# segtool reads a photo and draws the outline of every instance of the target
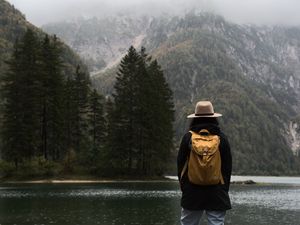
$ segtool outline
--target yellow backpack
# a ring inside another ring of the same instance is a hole
[[[219,149],[220,141],[220,137],[217,135],[210,134],[208,130],[203,129],[198,133],[191,131],[189,132],[192,134],[191,139],[191,149],[190,154],[185,164],[181,174],[181,179],[187,169],[188,171],[188,177],[190,182],[197,185],[209,185],[224,184],[224,182],[221,171],[221,157]]]

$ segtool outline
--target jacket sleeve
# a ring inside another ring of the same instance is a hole
[[[190,142],[191,135],[190,133],[186,133],[183,137],[181,141],[180,147],[178,152],[177,161],[177,168],[178,178],[179,182],[181,178],[181,173],[185,163],[186,163],[187,158],[190,152],[189,142]]]
[[[230,182],[231,178],[232,168],[232,158],[230,145],[227,138],[223,133],[221,136],[221,159],[222,163],[221,168],[225,186],[226,191],[229,191]]]

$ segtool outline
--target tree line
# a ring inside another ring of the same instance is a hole
[[[10,175],[25,168],[29,170],[28,175],[32,174],[47,175],[66,173],[87,173],[102,176],[162,175],[167,165],[166,160],[170,154],[173,142],[173,130],[174,108],[172,100],[172,93],[164,77],[163,71],[157,62],[147,55],[145,48],[137,51],[134,47],[130,47],[120,64],[112,96],[105,97],[92,87],[87,71],[78,65],[73,73],[65,74],[61,43],[55,36],[40,37],[29,28],[22,38],[16,41],[11,59],[7,62],[9,70],[1,79],[1,92],[4,99],[1,126],[1,155],[0,172]]]

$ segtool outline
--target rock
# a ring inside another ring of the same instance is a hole
[[[244,181],[232,181],[231,184],[237,184],[248,185],[252,185],[257,183],[252,180],[246,180]]]

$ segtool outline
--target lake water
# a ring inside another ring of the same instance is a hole
[[[0,184],[0,225],[32,225],[36,224],[40,225],[45,224],[74,225],[92,225],[96,224],[107,225],[179,225],[180,206],[179,203],[181,194],[176,181],[165,182],[120,182],[104,183],[82,184]],[[232,201],[233,209],[227,212],[226,221],[226,225],[270,225],[274,224],[287,225],[300,225],[300,178],[290,178],[293,182],[284,182],[285,177],[281,182],[278,182],[279,178],[274,177],[275,181],[268,180],[268,184],[250,185],[232,185],[230,193]]]

